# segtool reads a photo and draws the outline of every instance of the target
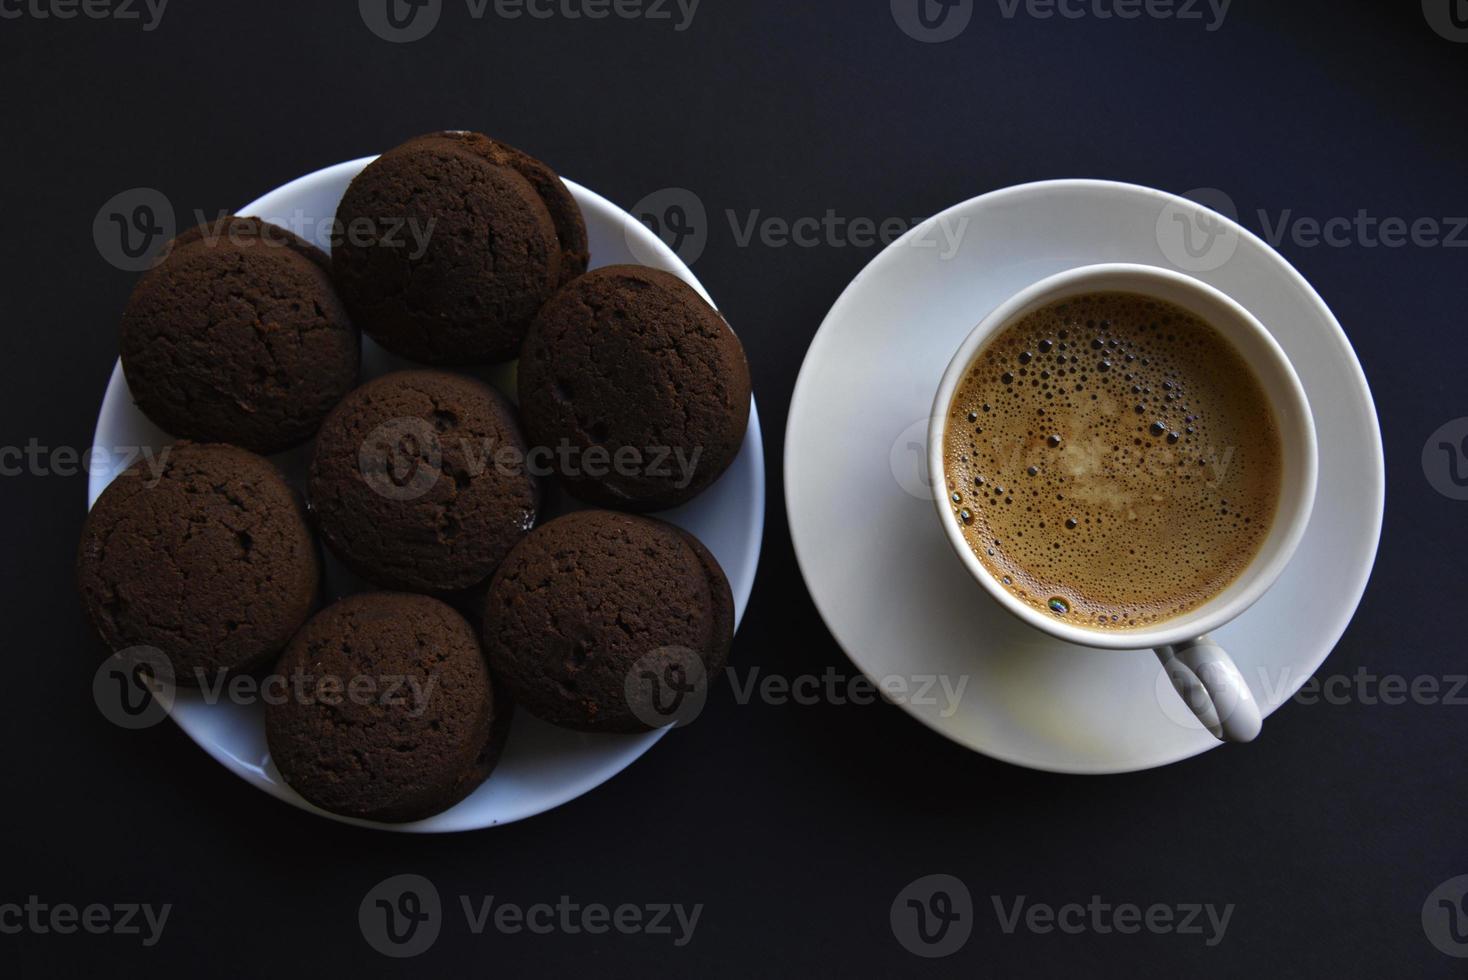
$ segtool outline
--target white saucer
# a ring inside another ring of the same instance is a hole
[[[214,758],[248,782],[299,807],[348,823],[409,832],[451,832],[476,829],[530,817],[576,798],[616,775],[649,749],[667,729],[636,736],[591,735],[555,728],[520,711],[516,714],[504,756],[489,780],[457,806],[416,824],[392,825],[341,818],[312,806],[286,785],[271,763],[264,736],[263,707],[207,703],[199,693],[179,692],[170,714],[185,732]],[[688,505],[657,515],[695,533],[713,552],[727,574],[736,603],[736,625],[742,618],[752,586],[762,540],[765,499],[765,470],[759,417],[752,403],[747,435],[736,461],[717,483]],[[625,263],[651,265],[681,276],[712,304],[706,290],[670,249],[640,222],[599,195],[566,180],[584,214],[588,230],[593,267]],[[332,166],[287,183],[237,212],[278,222],[325,249],[330,244],[321,236],[350,180],[375,158],[368,157]],[[166,446],[172,439],[147,420],[134,405],[119,362],[106,390],[94,439],[95,447]],[[363,338],[363,380],[409,365]],[[308,453],[304,447],[273,458],[298,487],[302,484]],[[328,587],[333,596],[363,587],[328,558]],[[87,492],[89,508],[116,473],[92,471]],[[503,368],[479,373],[512,394],[513,370]],[[550,511],[575,509],[563,500]]]
[[[1128,184],[1066,179],[1021,185],[975,198],[929,220],[874,258],[837,301],[809,348],[790,408],[785,451],[786,502],[795,552],[813,599],[831,632],[857,666],[872,680],[944,675],[953,687],[967,680],[955,711],[942,696],[902,705],[919,720],[966,747],[1017,765],[1068,773],[1112,773],[1162,766],[1219,746],[1174,694],[1151,651],[1100,652],[1051,640],[1012,618],[972,582],[945,540],[925,481],[925,441],[931,402],[949,359],[973,326],[1010,294],[1052,273],[1097,262],[1136,262],[1188,271],[1232,296],[1264,322],[1294,362],[1314,410],[1320,443],[1320,490],[1309,530],[1288,570],[1264,599],[1216,635],[1234,657],[1266,715],[1294,694],[1326,659],[1357,608],[1374,560],[1383,515],[1384,467],[1379,427],[1367,382],[1344,333],[1320,297],[1284,259],[1247,230],[1183,198]],[[1179,228],[1196,236],[1182,244]]]

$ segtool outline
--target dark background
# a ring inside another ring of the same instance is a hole
[[[1468,869],[1465,798],[1468,709],[1459,705],[1285,705],[1254,746],[1221,750],[1159,771],[1101,778],[1060,777],[1011,768],[945,742],[894,707],[737,705],[725,685],[700,720],[594,793],[529,822],[468,835],[425,838],[352,830],[283,805],[216,766],[172,726],[123,733],[101,717],[89,689],[101,653],[81,618],[70,575],[86,498],[83,476],[0,479],[5,515],[4,794],[0,814],[0,901],[173,903],[159,946],[120,936],[0,935],[4,972],[234,975],[411,971],[484,975],[765,975],[944,972],[949,975],[1459,976],[1466,967],[1429,944],[1419,918],[1429,892]],[[134,278],[102,261],[90,235],[93,216],[111,195],[139,185],[163,190],[181,216],[237,206],[295,176],[441,128],[477,128],[526,148],[624,207],[665,186],[692,188],[711,212],[710,243],[695,268],[747,345],[765,429],[771,500],[760,576],[736,645],[736,665],[786,675],[854,670],[818,620],[795,566],[783,509],[781,459],[786,408],[805,348],[832,302],[877,249],[738,246],[723,215],[921,217],[987,190],[1043,177],[1117,177],[1178,192],[1222,187],[1257,232],[1255,215],[1447,217],[1466,214],[1468,47],[1439,38],[1415,3],[1236,1],[1216,33],[1196,21],[1003,18],[994,0],[978,0],[968,31],[949,44],[919,44],[896,27],[887,0],[704,0],[688,31],[666,22],[473,19],[453,0],[431,37],[397,46],[372,35],[351,2],[173,2],[155,31],[115,20],[0,20],[3,205],[3,443],[87,447],[116,350],[115,323]],[[1280,246],[1335,310],[1359,353],[1379,405],[1388,462],[1388,509],[1378,566],[1359,613],[1323,674],[1461,675],[1467,507],[1432,490],[1419,457],[1440,424],[1466,414],[1468,250]],[[677,950],[665,936],[470,935],[456,911],[460,893],[502,900],[705,904],[693,943]],[[1224,942],[1210,950],[1198,936],[1001,933],[988,896],[1062,904],[1099,894],[1109,902],[1237,904]],[[391,962],[369,949],[356,925],[357,904],[374,883],[403,871],[427,875],[452,907],[440,941],[418,960]],[[927,962],[904,951],[888,926],[889,905],[910,880],[941,871],[963,879],[979,906],[974,937],[953,959]]]

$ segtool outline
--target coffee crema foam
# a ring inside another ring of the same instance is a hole
[[[944,428],[944,468],[949,502],[969,545],[989,573],[1026,604],[1088,628],[1121,630],[1145,627],[1194,609],[1224,591],[1250,565],[1271,528],[1281,491],[1282,449],[1278,425],[1260,382],[1230,342],[1200,318],[1175,305],[1138,294],[1106,292],[1073,297],[1043,308],[1005,328],[983,348],[956,390]]]

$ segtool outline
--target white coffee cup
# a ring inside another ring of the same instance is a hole
[[[1234,661],[1209,635],[1251,607],[1277,581],[1304,535],[1315,497],[1318,470],[1316,433],[1304,388],[1283,350],[1258,320],[1224,293],[1194,278],[1162,268],[1132,264],[1101,264],[1077,268],[1045,278],[998,305],[967,337],[950,362],[936,393],[928,434],[928,466],[939,517],[949,541],[974,578],[1004,608],[1033,627],[1063,641],[1102,650],[1154,649],[1178,691],[1204,725],[1220,740],[1245,742],[1256,738],[1261,726],[1260,710]],[[1066,298],[1097,292],[1130,292],[1169,302],[1200,317],[1231,342],[1252,368],[1270,402],[1279,429],[1282,451],[1281,491],[1274,520],[1253,561],[1237,579],[1212,599],[1183,614],[1146,627],[1127,630],[1097,630],[1043,612],[1018,599],[984,567],[971,548],[947,499],[943,436],[955,392],[982,348],[1001,330],[1034,311]]]

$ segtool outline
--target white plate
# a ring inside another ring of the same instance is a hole
[[[450,832],[476,829],[526,818],[572,800],[616,775],[650,748],[667,730],[629,736],[583,734],[556,728],[521,711],[516,714],[504,756],[489,780],[455,807],[418,823],[393,825],[341,818],[312,806],[285,784],[269,759],[260,705],[208,704],[200,694],[180,691],[171,713],[182,729],[214,758],[253,785],[302,808],[348,823],[411,832]],[[757,412],[752,404],[747,435],[735,463],[713,486],[688,505],[657,515],[695,533],[713,552],[727,574],[736,603],[736,624],[741,620],[751,590],[761,546],[765,499],[763,447]],[[566,180],[586,218],[593,267],[624,263],[652,265],[681,276],[712,304],[712,299],[686,266],[647,227],[599,195]],[[375,158],[368,157],[329,167],[287,183],[237,212],[280,223],[325,249],[324,233],[350,180]],[[93,443],[97,447],[163,447],[173,440],[146,419],[133,404],[120,363],[114,369],[102,406]],[[363,380],[409,365],[363,337]],[[307,447],[273,457],[297,486],[303,484]],[[333,596],[361,587],[328,556],[328,588]],[[98,470],[89,476],[89,508],[116,473]],[[505,368],[478,373],[512,392],[513,372]],[[549,504],[550,513],[574,507],[561,497]]]
[[[1158,767],[1219,746],[1181,704],[1150,651],[1099,652],[1049,639],[1012,618],[974,584],[943,537],[924,476],[926,430],[933,397],[947,362],[969,331],[1005,298],[1045,276],[1092,262],[1137,262],[1188,271],[1232,296],[1267,325],[1297,367],[1315,413],[1320,443],[1320,490],[1309,530],[1283,578],[1254,608],[1216,634],[1235,658],[1266,715],[1290,697],[1324,661],[1354,614],[1374,561],[1383,516],[1384,468],[1379,426],[1364,374],[1340,326],[1319,296],[1287,262],[1250,232],[1186,199],[1132,185],[1084,179],[1024,184],[975,198],[931,219],[885,250],[853,281],[831,310],[810,347],[794,392],[785,440],[786,503],[797,558],[816,605],[836,640],[869,679],[946,677],[951,687],[967,682],[954,710],[942,695],[902,703],[919,720],[966,747],[1026,767],[1069,773],[1111,773]],[[1177,228],[1213,229],[1215,249],[1179,250]],[[961,243],[950,251],[945,231]]]

